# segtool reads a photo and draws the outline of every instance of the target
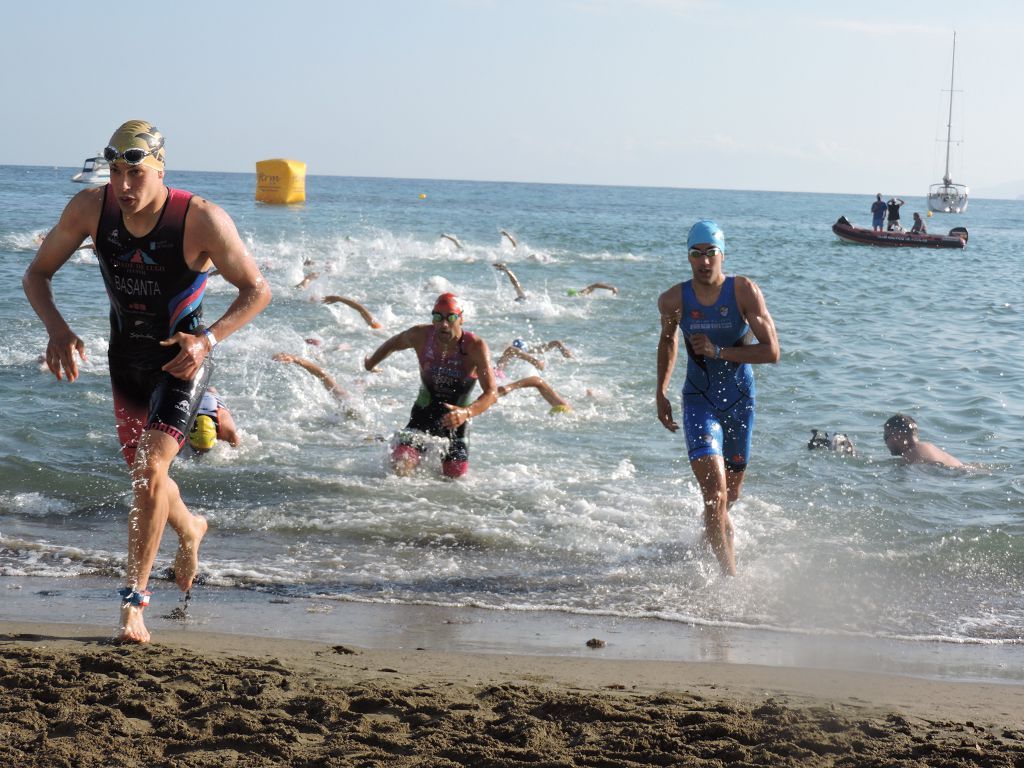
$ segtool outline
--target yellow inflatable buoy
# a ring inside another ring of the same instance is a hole
[[[427,195],[424,193],[420,193],[419,195],[419,199],[426,199]]]
[[[257,187],[256,192],[256,201],[274,204],[291,204],[305,201],[305,188],[306,164],[300,161],[285,159],[270,159],[256,162]]]
[[[932,211],[929,210],[927,213],[927,217],[932,217]]]

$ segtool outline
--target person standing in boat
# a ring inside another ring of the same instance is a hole
[[[887,207],[882,198],[881,193],[877,193],[876,200],[871,206],[872,220],[872,227],[874,231],[882,231],[884,223]]]
[[[914,212],[913,215],[914,222],[912,226],[911,232],[917,234],[927,234],[927,230],[923,220],[918,212]]]
[[[738,499],[750,455],[755,399],[752,365],[778,362],[780,349],[775,326],[758,285],[744,275],[726,276],[722,270],[725,242],[723,231],[714,221],[702,220],[693,225],[688,235],[688,258],[693,278],[669,288],[658,298],[661,326],[657,356],[656,406],[659,420],[670,432],[678,431],[667,391],[677,355],[680,328],[684,339],[687,356],[687,368],[682,400],[684,428],[690,465],[702,492],[705,535],[725,575],[736,575],[730,507]]]
[[[888,231],[903,231],[900,221],[900,207],[906,203],[903,200],[895,197],[891,197],[886,207],[888,215]]]

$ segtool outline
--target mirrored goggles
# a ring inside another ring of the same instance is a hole
[[[432,313],[432,322],[441,322],[446,321],[449,323],[454,323],[462,318],[461,314],[457,313],[450,313],[444,314],[436,311]]]
[[[141,148],[132,147],[120,152],[112,146],[107,146],[104,150],[103,154],[106,161],[111,163],[121,159],[130,166],[136,166],[142,163],[148,155],[152,155],[155,157],[163,146],[162,141],[158,146],[149,150],[145,150]]]
[[[688,252],[689,257],[697,259],[707,257],[713,258],[722,254],[721,249],[716,246],[712,246],[705,249],[694,248],[690,248]]]

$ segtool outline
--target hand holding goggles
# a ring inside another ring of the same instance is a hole
[[[436,323],[446,321],[451,324],[452,324],[461,319],[462,315],[459,313],[450,313],[444,314],[436,311],[432,313],[432,321]]]
[[[148,150],[136,147],[132,147],[120,152],[114,147],[108,145],[103,152],[104,159],[109,163],[122,159],[130,166],[136,166],[141,164],[147,156],[152,155],[156,157],[158,152],[163,148],[164,144],[162,139],[157,146]]]
[[[694,247],[689,249],[688,254],[690,258],[700,259],[705,257],[714,258],[722,254],[720,247],[712,246],[704,249]]]

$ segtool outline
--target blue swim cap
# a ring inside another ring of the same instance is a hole
[[[691,249],[694,245],[701,244],[713,244],[725,253],[725,238],[721,228],[714,220],[702,219],[693,225],[690,230],[688,236],[687,247]]]
[[[512,341],[512,346],[518,349],[526,351],[526,344],[524,340],[520,338],[517,338]]]

